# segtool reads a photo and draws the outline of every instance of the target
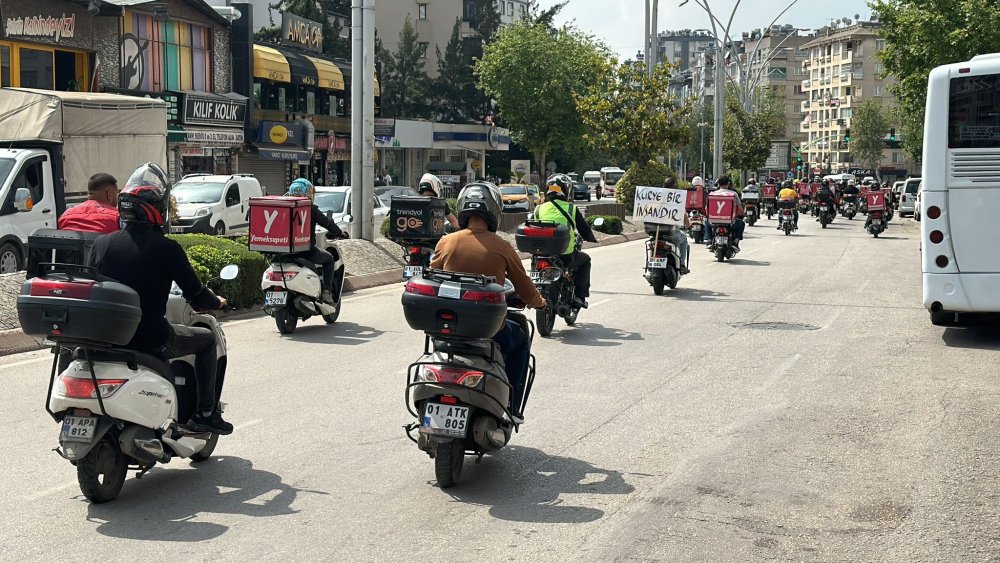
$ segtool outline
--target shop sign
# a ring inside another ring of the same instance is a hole
[[[295,122],[284,122],[260,121],[258,142],[271,143],[279,145],[296,145],[300,147],[304,146],[306,131],[303,124]]]
[[[4,19],[4,30],[7,37],[43,38],[58,43],[63,39],[71,39],[75,37],[76,15],[71,12],[68,16],[63,12],[60,16],[43,15],[20,17],[12,17]]]
[[[201,147],[180,147],[180,157],[200,157],[205,156],[206,150]]]
[[[307,49],[316,52],[322,52],[323,44],[323,32],[321,23],[309,20],[283,11],[282,16],[281,44]]]
[[[241,145],[244,141],[244,134],[242,130],[185,130],[186,136],[188,142],[201,143],[218,143],[226,145]]]
[[[184,116],[183,123],[188,124],[217,125],[235,127],[243,127],[246,111],[246,100],[235,100],[194,96],[185,94],[184,99]]]
[[[395,136],[395,119],[391,118],[376,118],[374,125],[374,136],[377,138],[386,138],[384,142],[388,142],[388,140]]]

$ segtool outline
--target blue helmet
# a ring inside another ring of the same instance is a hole
[[[304,178],[298,178],[291,183],[288,189],[288,194],[293,196],[306,197],[310,197],[310,193],[313,186],[311,182]]]

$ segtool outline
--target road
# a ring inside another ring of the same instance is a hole
[[[476,465],[468,461],[461,485],[445,492],[434,486],[432,462],[403,436],[401,426],[409,421],[402,400],[405,367],[420,351],[423,337],[408,329],[401,314],[398,285],[349,296],[341,322],[329,328],[312,320],[291,337],[280,338],[268,317],[228,322],[231,364],[225,400],[237,433],[221,440],[216,457],[198,468],[178,460],[127,483],[118,501],[91,506],[80,496],[72,467],[53,452],[58,428],[42,410],[48,368],[41,353],[4,358],[0,364],[4,465],[0,480],[5,500],[0,522],[4,560],[345,561],[510,561],[985,560],[1000,554],[998,415],[997,334],[932,327],[920,303],[917,223],[896,219],[880,240],[863,233],[860,222],[839,219],[826,230],[804,217],[801,231],[786,238],[767,220],[750,229],[737,260],[715,264],[704,248],[695,248],[691,274],[675,290],[657,298],[641,276],[643,242],[594,249],[594,295],[575,329],[558,322],[554,338],[535,342],[540,371],[524,427],[510,447]]]

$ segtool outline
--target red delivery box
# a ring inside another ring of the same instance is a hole
[[[811,193],[812,195],[816,195],[822,186],[822,184],[817,182],[810,184],[811,189]]]
[[[287,254],[308,251],[310,247],[310,236],[312,228],[311,214],[312,210],[311,199],[303,197],[267,196],[263,197],[252,197],[249,201],[249,232],[248,245],[250,250],[257,252]]]
[[[762,188],[762,197],[765,199],[772,199],[776,198],[777,192],[777,186],[773,184],[765,184]]]
[[[799,184],[797,189],[797,193],[801,196],[809,196],[811,193],[811,189],[809,185],[803,184]]]
[[[695,188],[687,191],[686,202],[686,210],[703,209],[704,205],[704,188]]]
[[[728,194],[722,195],[710,194],[708,198],[708,215],[710,222],[718,224],[730,224],[734,222],[735,200],[735,196]]]
[[[872,191],[868,191],[863,194],[866,200],[866,202],[869,211],[884,211],[885,207],[885,194],[880,190],[876,190]]]

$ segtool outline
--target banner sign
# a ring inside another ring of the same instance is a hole
[[[65,38],[71,39],[75,37],[76,17],[72,12],[68,16],[63,12],[61,15],[54,17],[50,15],[40,15],[28,17],[16,17],[7,18],[4,22],[4,30],[7,37],[46,38],[56,43]]]
[[[307,49],[316,52],[322,52],[323,46],[323,30],[321,24],[286,12],[282,12],[282,25],[280,43],[287,45]]]
[[[247,100],[232,100],[221,98],[200,97],[189,94],[184,94],[184,113],[183,124],[217,125],[243,128],[247,104]]]
[[[686,208],[687,194],[685,190],[652,187],[636,186],[634,205],[634,218],[645,223],[652,223],[668,225],[683,225]]]

